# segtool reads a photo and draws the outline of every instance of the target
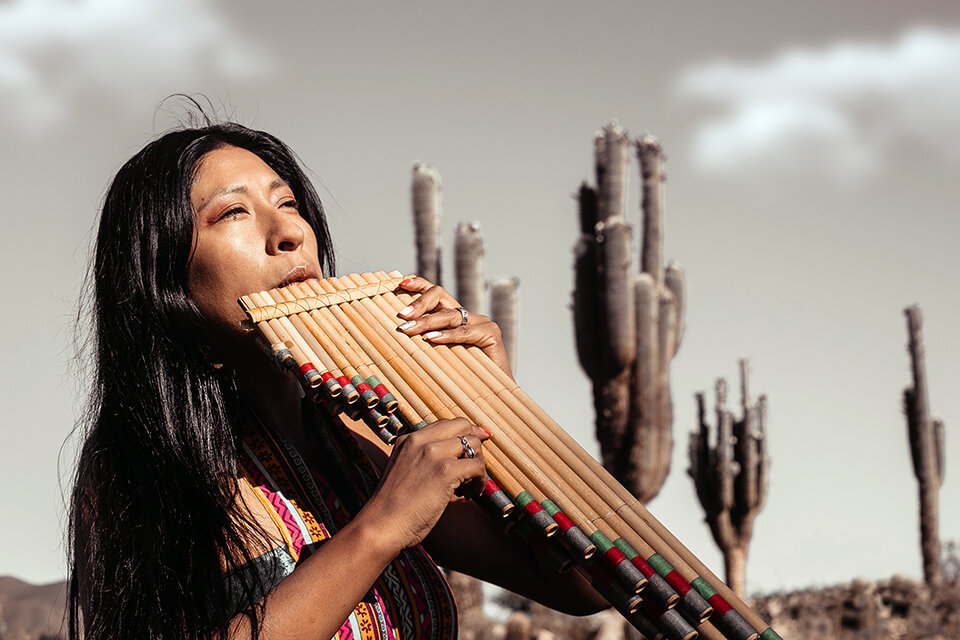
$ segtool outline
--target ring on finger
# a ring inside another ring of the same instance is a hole
[[[455,310],[459,311],[461,315],[461,322],[460,326],[463,326],[467,324],[469,319],[469,312],[463,307],[456,307]]]
[[[460,441],[462,445],[462,449],[461,453],[457,458],[462,458],[466,457],[471,459],[475,457],[476,453],[470,444],[465,436],[459,436]]]

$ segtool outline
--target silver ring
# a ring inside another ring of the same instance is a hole
[[[461,316],[461,326],[465,326],[468,322],[469,316],[468,310],[462,307],[457,307],[456,310],[460,312]]]
[[[463,458],[465,457],[471,459],[475,457],[476,453],[470,444],[465,436],[459,436],[462,446],[462,451],[459,458]]]

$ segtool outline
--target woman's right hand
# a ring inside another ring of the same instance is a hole
[[[484,431],[461,418],[449,420],[441,420],[398,439],[385,468],[379,486],[360,514],[377,520],[377,528],[383,541],[396,545],[397,550],[413,546],[421,542],[436,524],[449,503],[461,495],[478,495],[483,486],[486,474],[481,443],[490,436]],[[463,455],[466,449],[460,437],[465,437],[476,456],[470,458]]]

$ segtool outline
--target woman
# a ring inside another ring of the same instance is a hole
[[[276,370],[242,327],[238,296],[333,272],[334,257],[321,203],[290,150],[274,137],[232,123],[170,132],[145,147],[121,168],[105,196],[92,270],[94,383],[71,508],[70,638],[105,638],[330,638],[336,634],[369,637],[454,637],[456,611],[432,560],[571,612],[586,613],[606,606],[578,577],[561,578],[540,567],[521,544],[506,537],[473,503],[455,497],[459,487],[471,491],[484,475],[481,442],[488,434],[463,420],[439,421],[401,440],[391,453],[363,427],[302,403],[296,383]],[[452,296],[418,277],[403,286],[422,295],[396,320],[407,334],[427,334],[437,342],[478,344],[509,373],[497,325],[473,315],[465,326]],[[467,445],[479,453],[475,458],[462,457]]]

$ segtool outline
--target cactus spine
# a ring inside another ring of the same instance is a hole
[[[441,260],[438,236],[440,212],[440,178],[438,172],[429,167],[417,163],[413,165],[412,203],[417,253],[417,274],[436,284],[441,284]]]
[[[710,446],[710,426],[707,421],[704,393],[696,393],[699,419],[699,431],[691,433],[689,449],[690,466],[689,470],[713,537],[724,554],[727,584],[742,598],[745,593],[745,565],[754,517],[762,508],[766,496],[769,461],[765,445],[766,421],[766,397],[761,395],[755,405],[750,404],[748,386],[748,365],[746,360],[740,360],[741,388],[741,417],[736,421],[726,406],[727,384],[722,378],[716,381],[716,445]]]
[[[642,274],[631,273],[631,227],[625,220],[629,138],[614,122],[598,133],[595,142],[597,188],[581,185],[579,199],[581,235],[575,247],[574,317],[577,348],[581,366],[593,382],[597,434],[604,466],[644,503],[657,495],[669,470],[672,441],[672,410],[669,389],[669,362],[678,350],[683,330],[684,278],[682,269],[676,265],[662,268],[662,151],[658,140],[646,135],[635,144],[643,182],[642,210],[644,231],[641,250]]]
[[[938,536],[938,491],[943,481],[944,465],[944,425],[940,419],[931,419],[922,338],[922,317],[919,308],[911,306],[904,310],[907,319],[908,345],[911,361],[913,384],[904,390],[904,409],[907,421],[909,440],[915,474],[919,484],[921,546],[923,561],[924,580],[930,585],[941,581],[940,551]]]

